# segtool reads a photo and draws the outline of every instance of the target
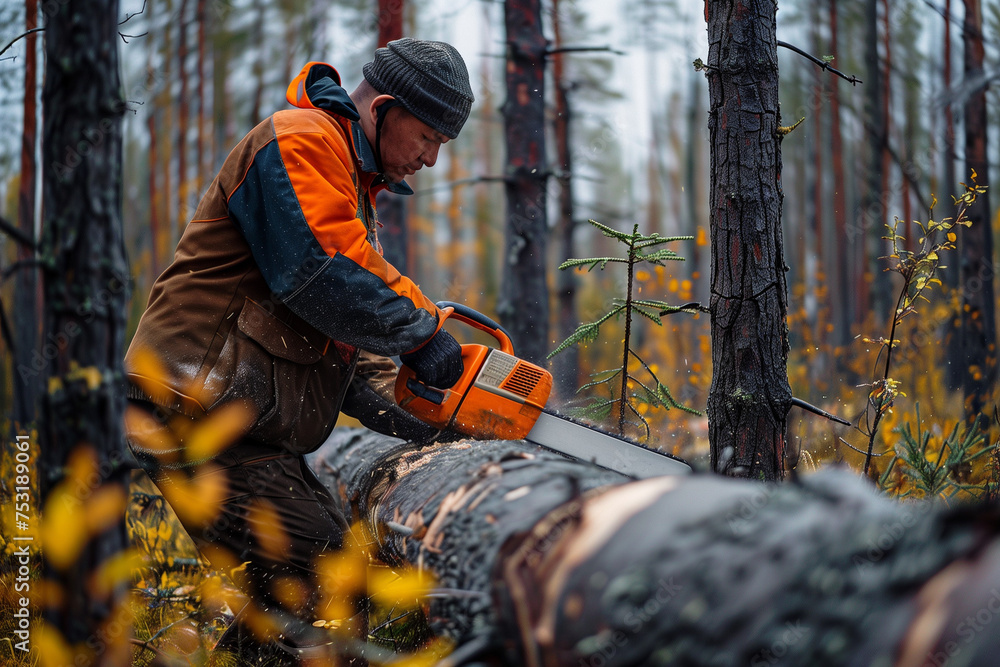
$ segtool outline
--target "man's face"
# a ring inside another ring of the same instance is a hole
[[[382,127],[381,145],[383,173],[391,182],[398,183],[424,166],[430,167],[435,164],[440,146],[450,139],[418,119],[401,107],[394,107],[388,111]]]

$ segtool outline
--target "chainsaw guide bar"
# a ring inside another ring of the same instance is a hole
[[[543,411],[525,439],[533,443],[571,458],[588,461],[612,471],[638,479],[669,475],[684,475],[692,472],[688,464],[665,453],[656,451],[547,412]]]

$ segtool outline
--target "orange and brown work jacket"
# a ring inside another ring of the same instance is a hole
[[[256,418],[247,436],[303,454],[318,447],[331,432],[355,372],[378,385],[380,395],[391,394],[392,361],[374,355],[393,355],[418,349],[435,334],[442,320],[438,309],[413,282],[385,261],[379,253],[373,199],[380,188],[410,193],[406,184],[389,185],[376,171],[374,155],[358,121],[359,116],[333,67],[310,62],[288,88],[287,98],[297,109],[279,111],[252,130],[231,152],[182,235],[172,263],[156,281],[126,358],[130,398],[144,399],[194,418],[233,400],[247,403]],[[167,377],[150,377],[138,351],[149,350],[160,358]]]

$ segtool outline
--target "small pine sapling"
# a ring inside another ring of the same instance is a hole
[[[593,342],[598,339],[601,325],[614,317],[623,317],[625,326],[620,367],[594,373],[591,381],[581,387],[578,391],[601,386],[608,388],[611,397],[603,399],[594,398],[582,409],[583,413],[596,418],[606,418],[618,406],[618,434],[624,437],[626,424],[630,423],[629,412],[637,419],[649,437],[649,424],[637,408],[637,404],[646,404],[654,407],[675,408],[694,414],[700,413],[677,402],[649,365],[630,347],[633,316],[641,316],[662,327],[662,315],[678,312],[693,313],[706,310],[695,302],[678,307],[659,300],[633,298],[635,267],[640,264],[664,266],[664,261],[684,261],[673,250],[657,247],[664,244],[694,238],[690,236],[663,237],[655,233],[647,236],[639,233],[637,223],[630,234],[619,231],[593,220],[588,221],[602,233],[628,247],[626,256],[576,259],[569,259],[559,266],[560,271],[585,266],[591,271],[599,266],[602,270],[610,263],[626,264],[627,270],[626,298],[614,298],[611,309],[595,321],[582,324],[549,354],[548,359],[575,344]],[[648,384],[628,370],[630,359],[635,359],[651,378]]]
[[[964,492],[974,497],[985,498],[992,492],[989,483],[984,486],[965,483],[963,477],[977,459],[996,453],[997,443],[987,446],[987,437],[980,427],[978,420],[969,428],[963,428],[960,421],[955,424],[950,434],[944,437],[939,448],[935,448],[932,443],[932,433],[923,427],[918,403],[916,407],[916,434],[907,423],[894,430],[902,437],[894,458],[880,478],[879,487],[885,491],[892,491],[891,474],[897,468],[902,477],[909,481],[911,487],[897,494],[902,498],[914,497],[951,499]]]
[[[962,184],[966,191],[954,201],[957,211],[954,217],[937,221],[933,220],[933,209],[937,202],[933,195],[929,222],[915,221],[922,233],[916,251],[905,250],[905,237],[898,233],[901,221],[897,216],[891,225],[887,224],[888,235],[883,238],[892,243],[892,254],[887,257],[890,265],[884,270],[899,273],[903,280],[891,322],[888,338],[861,337],[864,342],[879,345],[872,382],[861,386],[870,387],[866,407],[855,428],[868,439],[867,451],[857,449],[842,438],[840,440],[849,447],[865,455],[864,474],[868,475],[872,458],[889,452],[876,454],[873,450],[880,423],[885,415],[890,412],[897,397],[906,395],[901,391],[900,382],[890,376],[893,351],[901,342],[895,338],[897,329],[906,317],[917,312],[916,305],[919,299],[927,300],[925,290],[934,283],[941,284],[935,273],[941,268],[940,257],[942,252],[956,249],[957,235],[955,229],[960,226],[969,227],[972,223],[966,216],[967,210],[987,188],[976,184],[976,174],[973,170],[970,185]],[[879,368],[883,353],[885,358],[880,373]]]

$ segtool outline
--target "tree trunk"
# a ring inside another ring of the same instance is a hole
[[[441,277],[444,281],[446,298],[450,300],[461,299],[470,284],[470,279],[468,267],[467,246],[465,242],[463,206],[465,198],[465,185],[452,185],[448,192],[448,201],[445,213],[448,232],[448,239],[441,262],[445,274]],[[466,179],[468,175],[464,170],[462,158],[453,147],[449,155],[446,178],[449,183],[456,184]]]
[[[189,95],[188,70],[188,0],[181,0],[180,13],[176,23],[179,31],[177,61],[180,86],[180,93],[178,101],[178,119],[177,146],[178,190],[177,196],[179,204],[176,224],[179,238],[193,213],[193,209],[190,205],[188,187],[189,187],[187,158],[189,151],[188,145]]]
[[[212,160],[213,166],[221,165],[224,159],[236,142],[234,116],[232,102],[233,95],[229,85],[229,72],[232,67],[234,38],[229,27],[231,8],[226,3],[214,7],[214,17],[212,39],[212,115],[213,119],[212,138]]]
[[[195,186],[197,199],[204,194],[204,181],[206,174],[213,170],[213,165],[210,159],[210,153],[207,149],[206,133],[206,95],[205,91],[207,50],[206,39],[206,0],[197,0],[196,12],[198,52],[196,69],[197,75],[197,104],[196,167]]]
[[[405,0],[378,0],[378,48],[384,47],[391,41],[404,37],[403,20],[405,9]]]
[[[311,461],[325,483],[376,541],[375,549],[390,562],[407,562],[434,576],[438,595],[428,601],[431,630],[456,642],[452,664],[533,667],[669,665],[807,665],[814,667],[880,664],[917,667],[945,652],[960,636],[963,664],[986,665],[1000,648],[1000,633],[962,633],[963,618],[990,604],[1000,583],[1000,546],[995,509],[952,509],[928,503],[902,504],[871,493],[867,484],[848,472],[825,471],[790,485],[770,485],[705,476],[663,477],[634,482],[581,461],[571,461],[522,442],[441,442],[422,448],[372,434],[339,432]]]
[[[692,293],[695,300],[703,303],[709,300],[710,252],[704,252],[703,247],[708,246],[708,235],[704,223],[708,217],[705,210],[708,199],[705,184],[705,143],[695,139],[703,134],[705,111],[703,103],[703,76],[692,69],[690,76],[690,87],[685,126],[687,133],[687,140],[681,143],[685,146],[685,168],[684,187],[686,202],[686,209],[690,226],[684,231],[696,239],[691,246],[692,281],[693,285]]]
[[[35,257],[35,250],[18,244],[17,261],[26,263],[18,270],[13,309],[17,313],[13,370],[14,426],[19,429],[27,429],[36,419],[37,399],[40,388],[38,364],[33,362],[39,353],[40,282],[37,268],[32,263]],[[25,37],[25,60],[22,143],[20,161],[20,180],[18,200],[18,227],[28,238],[36,239],[36,155],[37,137],[36,108],[37,86],[37,35],[33,33]],[[37,0],[25,0],[25,30],[37,28],[38,9]]]
[[[892,124],[892,64],[890,8],[887,0],[881,0],[883,9],[882,13],[883,25],[882,43],[883,47],[882,71],[881,120],[881,125],[883,137],[881,143],[881,184],[880,189],[884,221],[890,218],[888,209],[893,202],[890,192],[890,180],[892,168],[892,159],[889,148],[889,139],[893,131]],[[879,252],[875,257],[878,264],[882,263],[881,257],[886,253]],[[879,228],[879,237],[884,236],[883,228]],[[881,273],[881,266],[877,266],[875,270]]]
[[[409,232],[407,222],[407,198],[384,190],[376,196],[376,205],[379,221],[383,225],[379,232],[379,238],[385,259],[405,275],[412,269],[408,261]],[[385,47],[389,42],[403,37],[403,21],[405,0],[378,0],[378,48]]]
[[[834,345],[846,345],[851,338],[851,306],[856,298],[851,287],[850,261],[848,257],[847,198],[840,106],[839,79],[834,79],[830,84],[831,152],[834,187],[833,198],[835,262],[829,267],[828,282],[834,320]],[[830,0],[829,14],[830,20],[830,51],[838,54],[838,9],[837,0]]]
[[[780,215],[782,200],[775,17],[777,4],[772,0],[727,0],[708,3],[711,173],[711,234],[712,256],[711,300],[713,377],[708,400],[709,432],[712,470],[730,475],[773,480],[783,477],[786,419],[791,397],[787,376],[787,291]]]
[[[160,113],[155,107],[146,109],[149,149],[147,154],[148,170],[148,199],[149,221],[150,251],[150,286],[160,274],[161,244],[161,204],[162,194],[158,186],[160,179],[159,171],[161,167],[158,156],[158,137],[157,126]],[[153,45],[149,43],[147,55],[147,81],[152,85],[155,69],[154,70]],[[149,19],[152,25],[154,7],[151,5]],[[148,39],[152,42],[152,34]]]
[[[813,173],[803,170],[806,176],[803,180],[811,184],[810,193],[801,197],[804,206],[799,218],[804,222],[812,219],[811,224],[804,224],[798,254],[798,267],[802,269],[797,278],[793,277],[793,284],[798,283],[804,286],[804,296],[806,320],[802,327],[813,332],[811,342],[818,354],[808,358],[812,365],[814,377],[826,377],[825,356],[819,351],[827,349],[825,342],[829,337],[825,329],[825,320],[819,316],[820,311],[830,303],[833,290],[829,289],[831,284],[833,263],[831,255],[840,244],[832,244],[832,249],[821,242],[828,225],[828,211],[824,199],[826,184],[826,167],[828,156],[824,150],[827,142],[824,106],[832,86],[829,75],[822,71],[813,71],[805,74],[813,79],[811,94],[813,144],[807,150],[811,151]],[[810,9],[810,20],[813,25],[810,34],[813,52],[835,53],[832,47],[823,44],[820,34],[823,7],[818,2]],[[825,300],[819,298],[817,274],[822,275],[827,288]],[[808,253],[814,258],[814,270],[809,270]],[[818,295],[811,299],[808,295]]]
[[[558,262],[577,257],[574,240],[575,224],[572,185],[571,114],[569,91],[572,84],[566,77],[564,66],[565,53],[556,53],[553,57],[553,76],[555,92],[555,138],[559,173],[559,216],[556,226],[559,249]],[[579,318],[576,307],[577,281],[575,271],[569,270],[556,273],[557,307],[557,340],[564,340],[574,333],[579,323]],[[557,393],[564,399],[572,397],[581,385],[580,376],[580,347],[573,345],[562,352],[552,361],[552,371]],[[561,22],[564,18],[560,11],[559,0],[553,0],[553,29],[556,49],[562,46],[561,31]]]
[[[265,74],[267,70],[267,51],[264,40],[266,15],[268,6],[264,0],[254,0],[253,9],[255,16],[252,32],[256,52],[256,56],[252,72],[255,80],[255,84],[250,117],[250,127],[256,126],[262,120],[261,111],[262,102],[265,85]]]
[[[546,248],[547,242],[547,167],[545,144],[544,87],[546,40],[542,32],[540,0],[506,0],[504,10],[507,39],[506,98],[503,108],[507,154],[506,185],[507,219],[501,299],[496,310],[512,336],[512,341],[518,356],[544,366],[550,340],[548,335],[549,315]]]
[[[474,298],[477,303],[476,309],[482,312],[495,312],[499,293],[499,276],[498,261],[502,261],[502,253],[496,252],[503,242],[502,221],[502,212],[498,212],[490,185],[485,184],[475,187],[475,256],[480,288]],[[483,82],[479,116],[480,128],[499,126],[494,94],[498,87],[491,54],[484,53],[480,59],[479,79]],[[481,176],[496,174],[500,168],[495,162],[500,140],[498,133],[480,130],[475,139],[474,173]],[[492,12],[490,5],[482,4],[481,43],[492,43],[495,27],[491,22]]]
[[[942,82],[947,100],[942,106],[944,123],[942,142],[943,167],[942,174],[942,201],[945,208],[951,202],[956,190],[958,180],[955,173],[955,132],[953,104],[951,103],[952,77],[952,35],[951,18],[952,0],[945,0],[943,15],[942,63]],[[944,345],[947,362],[945,377],[948,388],[952,390],[961,390],[964,374],[962,370],[965,364],[963,346],[961,340],[961,315],[956,311],[945,324]],[[960,261],[952,261],[942,269],[942,281],[947,288],[958,291],[960,286]]]
[[[86,642],[85,652],[97,652],[88,664],[121,665],[130,662],[129,631],[109,633],[103,623],[127,624],[126,581],[115,582],[103,590],[92,581],[93,573],[128,546],[124,524],[124,456],[121,418],[124,406],[123,358],[126,308],[130,281],[122,234],[121,119],[125,107],[118,73],[118,0],[72,0],[54,4],[46,26],[46,72],[43,93],[44,124],[43,141],[45,226],[41,250],[44,284],[44,339],[52,342],[56,353],[46,369],[47,390],[41,402],[39,477],[46,520],[68,529],[87,523],[86,541],[71,550],[70,535],[59,533],[43,543],[44,573],[49,587],[47,618],[70,644]]]
[[[963,387],[967,420],[971,422],[979,418],[991,396],[997,377],[996,322],[993,279],[994,275],[992,226],[990,218],[989,192],[988,189],[968,212],[972,227],[961,231],[962,319]],[[976,171],[978,185],[989,186],[987,151],[988,122],[986,104],[986,85],[969,95],[964,107],[966,180]],[[964,40],[964,78],[966,82],[979,81],[983,75],[984,52],[981,4],[979,0],[965,0]]]
[[[868,142],[868,160],[863,187],[864,194],[849,242],[861,241],[858,245],[862,251],[856,270],[854,291],[857,296],[857,307],[853,320],[858,323],[864,322],[872,309],[881,315],[887,312],[885,307],[888,291],[880,289],[879,285],[884,274],[876,269],[875,264],[883,253],[879,250],[883,243],[886,202],[882,190],[883,157],[886,144],[883,109],[883,80],[878,49],[878,0],[865,0],[864,16],[865,30],[865,55],[868,71],[865,81],[866,97],[865,101],[864,120]]]
[[[173,139],[175,131],[174,111],[176,103],[173,94],[175,48],[173,38],[174,0],[167,0],[158,31],[162,37],[159,41],[161,47],[160,58],[161,67],[159,88],[156,98],[156,108],[158,112],[159,159],[161,215],[163,243],[159,245],[167,257],[179,238],[183,228],[174,223],[177,208],[173,177]]]

